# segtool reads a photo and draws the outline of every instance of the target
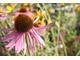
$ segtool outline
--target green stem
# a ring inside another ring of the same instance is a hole
[[[26,36],[26,38],[27,50],[29,57],[31,54],[30,55],[29,45],[28,36]]]
[[[47,8],[44,3],[42,3],[46,11],[48,18],[49,19],[51,20],[50,14],[48,12]]]
[[[43,11],[43,10],[39,3],[38,4],[38,5],[41,11]],[[45,16],[44,17],[47,21],[47,17]]]
[[[61,10],[59,10],[59,14],[58,15],[59,19],[58,24],[59,22],[58,33],[58,39],[59,41],[60,37],[63,45],[64,52],[67,57],[67,55],[66,48],[64,47],[66,47],[63,39],[60,32],[61,28],[60,26],[61,22],[60,19],[61,21]],[[58,7],[60,7],[59,5]]]
[[[60,36],[63,46],[64,51],[66,56],[67,56],[67,53],[66,48],[63,37],[60,35]]]
[[[80,49],[76,55],[77,56],[79,56],[80,54]]]

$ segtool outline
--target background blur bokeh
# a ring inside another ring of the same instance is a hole
[[[47,46],[47,47],[42,48],[44,49],[40,49],[40,48],[36,46],[37,51],[35,56],[79,56],[80,54],[80,4],[74,3],[0,3],[0,16],[1,18],[3,13],[5,16],[5,18],[3,19],[0,18],[0,28],[6,28],[13,27],[13,25],[11,23],[12,19],[13,21],[15,17],[14,14],[14,12],[18,11],[22,6],[25,6],[28,12],[29,11],[34,12],[34,19],[38,17],[39,16],[40,16],[40,20],[43,26],[48,24],[52,22],[55,22],[55,24],[52,28],[48,29],[47,30],[45,34],[42,38],[43,38]],[[7,42],[0,42],[0,55],[2,56],[6,55],[7,56],[22,56],[23,54],[21,51],[19,54],[15,54],[14,51],[14,49],[10,51],[6,51],[8,50],[3,46],[7,44]],[[0,39],[4,37],[4,36],[8,34],[7,32],[5,33],[1,31],[0,32]],[[32,54],[28,54],[28,53],[27,51],[26,56],[30,56]]]

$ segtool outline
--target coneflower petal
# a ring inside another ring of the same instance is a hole
[[[19,44],[20,44],[18,52],[21,52],[19,51],[24,49],[24,35],[26,34],[22,34],[22,36],[21,40]]]
[[[28,33],[29,43],[29,47],[32,53],[34,54],[36,52],[35,49],[34,43],[31,36],[30,37],[30,33]]]
[[[4,47],[8,48],[9,52],[15,45],[15,40],[12,40],[9,44]]]
[[[25,42],[25,33],[23,33],[22,38],[21,45],[22,43],[21,48],[22,46],[21,50],[23,50],[25,45],[24,46]]]
[[[24,47],[23,46],[24,55],[26,52],[27,47],[26,49],[27,46],[25,40],[24,41],[24,45],[23,43]],[[25,38],[25,35],[24,36]]]
[[[23,38],[23,33],[19,34],[19,36],[17,37],[17,41],[15,47],[16,54],[17,53],[18,53],[22,50],[23,46],[22,48],[23,44],[22,46],[23,42],[22,44]]]
[[[26,12],[22,14],[25,14],[32,18],[33,16],[34,18],[34,14],[31,12]],[[14,16],[16,16],[20,14],[20,12],[16,12],[15,14],[14,12]]]
[[[34,34],[32,30],[29,31],[29,32],[31,36],[31,37],[36,39],[34,35],[32,34]],[[43,47],[42,46],[38,40],[36,40],[37,43],[39,47]]]
[[[49,24],[38,29],[46,29],[51,27],[55,25],[54,24],[53,22]]]
[[[15,29],[13,28],[3,28],[1,29],[0,30],[0,31],[7,32]]]
[[[8,35],[2,39],[1,38],[0,42],[4,42],[14,38],[16,34],[16,32],[14,31],[12,32]]]
[[[11,42],[7,45],[4,47],[8,48],[9,52],[15,45],[17,40],[17,37],[21,37],[19,35],[19,33],[16,33],[15,37],[13,38]]]
[[[31,12],[26,12],[25,15],[26,13],[29,17],[33,18],[31,17],[34,17],[34,14]]]
[[[46,32],[46,29],[38,29],[41,28],[43,26],[41,26],[38,28],[34,27],[33,27],[36,32],[41,36],[44,36]]]
[[[25,38],[25,34],[23,34],[23,39],[22,44],[22,48],[21,51],[22,49],[25,56],[26,50],[27,48],[25,47],[27,47],[26,44]]]
[[[34,29],[32,29],[33,32],[32,33],[37,41],[41,44],[41,45],[46,46],[42,38],[38,35]]]

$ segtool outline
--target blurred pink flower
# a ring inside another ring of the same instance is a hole
[[[7,19],[7,15],[2,13],[0,13],[0,21]]]

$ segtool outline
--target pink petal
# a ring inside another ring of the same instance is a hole
[[[12,40],[9,44],[4,47],[8,48],[9,52],[15,45],[15,40]]]
[[[42,29],[40,29],[36,31],[40,36],[44,36],[46,34],[46,30],[44,29],[40,30]]]
[[[14,31],[12,32],[8,35],[2,39],[1,38],[0,42],[4,42],[14,38],[16,34],[16,32]]]
[[[46,32],[46,29],[40,29],[37,27],[33,27],[33,28],[40,36],[44,36]]]
[[[33,29],[38,30],[39,28],[38,27],[34,27],[33,25]]]
[[[8,48],[9,51],[14,47],[17,40],[17,38],[19,35],[19,33],[16,33],[15,37],[13,38],[11,42],[7,45],[4,47]]]
[[[22,45],[22,49],[20,50],[23,50],[25,45],[25,32],[22,36],[22,43],[21,41]]]
[[[26,52],[27,47],[26,49],[27,46],[25,40],[24,41],[24,45],[23,43],[24,47],[23,46],[24,55]]]
[[[2,28],[4,29],[0,29],[0,31],[7,32],[15,29],[13,28]]]
[[[20,42],[21,48],[20,46],[19,53],[21,49],[22,51],[24,48],[24,35],[23,33],[22,38]]]
[[[34,17],[34,14],[31,12],[27,12],[24,14],[26,14],[30,17]]]
[[[29,32],[28,34],[29,42],[29,46],[32,53],[35,54],[36,51],[35,50],[34,42],[33,42],[31,37]]]
[[[26,14],[30,17],[33,17],[34,16],[33,12],[25,12],[22,14]],[[15,15],[13,16],[16,16],[20,14],[21,13],[23,12],[17,12],[13,14]]]
[[[37,41],[44,46],[46,46],[42,38],[38,35],[34,29],[31,30],[33,31],[31,31]]]
[[[20,14],[20,12],[16,12],[12,15],[14,16],[18,16],[16,15]]]
[[[22,47],[22,49],[25,56],[26,50],[27,49],[26,46],[27,48],[26,44],[25,37],[25,33],[23,36]]]
[[[6,17],[0,17],[0,21],[7,19],[6,18]]]
[[[7,19],[7,15],[6,15],[2,13],[0,13],[1,14],[0,19],[0,20],[4,20]]]
[[[53,22],[43,27],[39,28],[40,29],[46,29],[51,27],[55,25],[54,24]]]
[[[19,53],[23,47],[22,48],[23,44],[22,46],[23,42],[23,33],[19,35],[16,43],[15,48],[16,53]]]
[[[38,46],[42,48],[42,44],[37,40],[36,41],[38,45]]]
[[[12,24],[14,25],[14,20],[12,20]]]

